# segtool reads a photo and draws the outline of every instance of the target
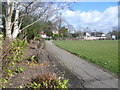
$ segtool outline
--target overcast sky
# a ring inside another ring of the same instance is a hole
[[[63,15],[63,16],[68,22],[74,26],[76,30],[77,30],[82,27],[84,28],[85,27],[90,27],[92,29],[96,29],[100,31],[103,31],[105,33],[109,32],[109,30],[110,32],[113,26],[117,26],[118,24],[118,3],[116,2],[77,2],[79,3],[75,3],[71,4],[71,9],[68,9],[64,11],[62,15]]]

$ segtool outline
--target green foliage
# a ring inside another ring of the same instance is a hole
[[[8,74],[8,76],[11,76],[9,77],[13,76],[13,74],[11,70],[7,70]]]
[[[60,36],[59,34],[54,34],[53,37],[54,40],[58,39]]]
[[[0,88],[5,88],[5,84],[8,83],[8,80],[2,77],[0,80]]]
[[[54,86],[54,88],[67,88],[68,80],[69,79],[66,79],[62,81],[61,78],[62,77],[59,77],[57,83],[58,81],[58,86]]]
[[[52,30],[56,29],[55,28],[51,22],[50,21],[46,22],[45,21],[41,21],[39,22],[38,22],[31,26],[22,31],[18,36],[20,39],[25,39],[25,37],[28,41],[33,39],[37,36],[38,38],[38,34],[42,31],[46,33],[48,35],[46,36],[50,36],[49,37],[53,35]],[[25,19],[24,19],[22,24],[21,27],[22,28],[23,28],[28,25],[35,21],[36,17],[34,16],[28,15],[30,16],[25,17]]]
[[[41,22],[38,22],[33,25],[27,28],[20,33],[18,37],[21,39],[22,39],[26,38],[29,42],[29,40],[34,39],[34,37],[38,36],[38,34],[42,31],[40,30],[41,26]],[[28,25],[34,22],[34,19],[35,17],[28,15],[30,16],[25,17],[21,26],[21,28],[23,28]]]
[[[63,80],[62,81],[60,76],[58,79],[59,80],[55,80],[53,81],[52,79],[47,81],[42,81],[42,83],[39,83],[35,82],[35,81],[30,84],[30,88],[67,88],[68,80],[67,79]]]
[[[41,29],[42,29],[42,31],[46,33],[46,35],[50,37],[51,36],[53,35],[52,30],[56,29],[55,28],[51,22],[49,21],[45,23],[44,24]]]
[[[36,34],[36,37],[41,37],[41,35],[40,34]]]
[[[85,41],[79,40],[80,41],[72,40],[68,40],[64,41],[56,41],[53,43],[60,47],[76,55],[81,56],[79,57],[94,63],[108,70],[110,70],[110,71],[115,73],[116,74],[120,74],[119,70],[117,69],[119,68],[118,61],[118,41],[116,40],[98,40],[89,41],[83,40]]]
[[[28,88],[67,88],[68,80],[66,79],[63,80],[61,77],[55,77],[57,76],[49,73],[47,74],[43,74],[36,76],[38,77],[32,78],[32,79],[31,83],[30,83],[26,85],[24,85]]]
[[[24,50],[25,46],[26,48],[27,42],[22,40],[17,39],[15,40],[10,44],[8,44],[8,47],[6,44],[6,48],[3,48],[7,50],[3,51],[7,54],[3,57],[3,67],[1,68],[5,69],[6,67],[6,69],[11,67],[15,67],[15,64],[23,59]]]
[[[72,34],[72,37],[77,37],[79,35],[75,34]]]
[[[29,59],[32,61],[36,60],[35,59],[35,55],[32,55]]]
[[[34,55],[31,56],[27,59],[32,62],[31,63],[30,66],[35,66],[36,64],[35,63],[39,62],[37,61],[37,57]]]
[[[23,71],[27,68],[23,67],[19,68],[20,67],[16,67],[16,68],[15,72],[18,73],[24,72]]]
[[[31,83],[31,87],[34,88],[40,88],[41,86],[40,82],[38,85],[36,82],[32,82],[34,83]]]
[[[3,59],[2,63],[3,61],[2,65],[2,69],[3,77],[4,77],[2,83],[2,87],[4,87],[4,84],[6,83],[9,84],[5,81],[10,79],[9,78],[13,76],[15,73],[16,75],[16,71],[18,73],[22,72],[25,68],[23,67],[19,67],[17,66],[18,62],[21,62],[19,61],[23,60],[24,48],[26,47],[27,43],[26,41],[17,39],[15,40],[10,44],[8,45],[6,51],[5,50],[6,55],[4,55]]]
[[[59,33],[61,36],[62,37],[67,37],[68,31],[68,29],[64,27],[62,27],[61,29],[60,27]]]
[[[13,41],[11,51],[10,49],[10,53],[14,54],[13,55],[13,60],[17,61],[21,61],[23,59],[24,49],[26,47],[27,43],[26,41],[17,39]]]
[[[108,33],[110,36],[115,35],[117,40],[120,39],[120,30],[114,30]]]
[[[84,35],[84,32],[80,31],[75,32],[77,33],[72,33],[72,37],[79,37]]]

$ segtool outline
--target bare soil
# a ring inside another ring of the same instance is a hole
[[[8,88],[19,88],[20,86],[25,87],[25,85],[29,84],[33,78],[37,77],[37,76],[42,74],[53,73],[49,70],[48,65],[49,67],[49,61],[47,57],[46,56],[46,51],[43,49],[39,48],[31,48],[31,47],[29,44],[28,47],[25,49],[24,60],[23,60],[17,65],[20,67],[25,67],[26,69],[22,72],[17,74],[10,78],[12,79],[9,80],[10,86],[9,84]],[[41,60],[41,63],[35,62],[30,61],[29,58],[34,55],[35,56],[37,56],[41,54],[41,53],[45,53],[41,56],[43,57],[41,58],[45,60]],[[31,46],[33,47],[33,45]]]
[[[24,56],[24,60],[21,62],[19,64],[20,67],[26,67],[26,69],[22,72],[15,75],[9,80],[10,86],[9,84],[8,88],[19,88],[20,86],[25,87],[31,82],[33,78],[37,77],[38,75],[47,74],[49,73],[57,77],[62,77],[62,79],[67,79],[69,80],[68,84],[68,88],[84,88],[83,84],[82,86],[82,81],[78,79],[75,75],[73,75],[71,71],[66,68],[66,67],[61,65],[56,59],[57,58],[55,58],[44,48],[40,49],[42,48],[31,48],[31,47],[29,44],[28,46],[25,51],[26,51]],[[37,56],[38,62],[37,64],[34,63],[30,61],[29,60],[28,58],[33,55]],[[34,46],[33,44],[32,47]]]

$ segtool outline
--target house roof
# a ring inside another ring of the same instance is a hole
[[[46,35],[46,33],[40,33],[40,35]]]

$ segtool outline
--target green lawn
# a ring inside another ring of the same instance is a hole
[[[114,74],[118,74],[119,73],[118,68],[118,41],[116,40],[102,40],[90,41],[74,40],[68,40],[64,41],[54,41],[53,43],[58,46],[76,55],[80,56],[80,58],[84,58],[84,59],[99,65],[100,66],[110,71],[116,73]]]

